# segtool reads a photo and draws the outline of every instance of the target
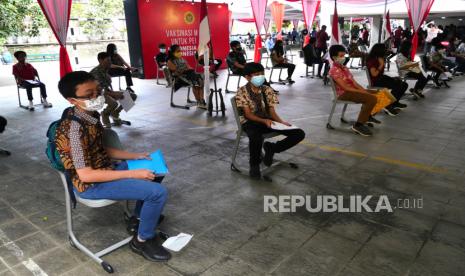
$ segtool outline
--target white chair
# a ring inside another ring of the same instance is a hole
[[[197,101],[194,100],[194,101],[190,99],[190,95],[191,89],[193,85],[187,80],[179,76],[177,77],[170,73],[171,83],[171,89],[170,106],[174,108],[177,108],[189,110],[192,106],[196,105]],[[178,105],[174,103],[174,95],[177,91],[175,90],[176,82],[181,80],[187,83],[188,83],[187,88],[188,88],[187,95],[187,100],[186,98],[187,104],[185,105]]]
[[[242,137],[247,137],[247,134],[243,131],[240,119],[239,111],[237,107],[236,100],[235,96],[231,98],[231,104],[237,127],[235,144],[232,157],[231,164],[231,170],[236,172],[240,172],[247,169],[242,168],[238,165],[236,161],[237,155]],[[284,162],[274,162],[272,166],[266,169],[261,171],[263,178],[267,181],[272,182],[271,178],[263,174],[270,168]],[[264,135],[263,136],[264,139],[268,139],[279,136],[281,134],[274,132],[272,132]],[[292,169],[296,169],[298,168],[297,164],[293,163],[288,163]]]
[[[100,251],[95,253],[90,250],[79,241],[76,237],[73,230],[73,218],[71,210],[71,203],[70,192],[68,186],[68,182],[66,177],[64,173],[59,171],[59,173],[63,186],[65,190],[66,208],[67,229],[68,233],[68,238],[71,246],[81,251],[88,256],[93,260],[100,264],[105,271],[109,273],[113,273],[114,271],[113,267],[108,263],[101,259],[101,257],[129,243],[133,237],[131,236],[124,239]],[[118,202],[109,199],[91,200],[82,198],[76,193],[74,193],[77,202],[91,208],[98,208],[108,206]]]
[[[331,77],[328,77],[331,87],[333,94],[332,105],[328,120],[326,127],[329,129],[336,129],[331,125],[331,121],[336,108],[337,104],[344,104],[340,120],[343,123],[349,123],[344,117],[348,105],[357,105],[358,103],[347,101],[339,100],[337,94],[336,85],[334,81]]]
[[[156,84],[159,85],[166,85],[167,88],[168,86],[169,88],[170,84],[167,77],[166,76],[166,69],[165,71],[166,66],[160,67],[159,66],[158,62],[156,61],[156,57],[154,57],[155,63],[157,68],[156,71]],[[160,80],[160,72],[163,72],[164,75],[166,80],[167,80],[167,83],[162,83],[158,80]]]
[[[15,77],[16,84],[17,88],[17,92],[18,100],[19,107],[27,110],[34,111],[34,108],[30,109],[29,108],[28,106],[22,104],[21,97],[20,89],[21,90],[25,90],[26,92],[26,88],[22,86],[18,83],[18,79]],[[43,100],[41,94],[40,96],[40,100],[41,100],[40,104],[36,104],[32,105],[35,106],[33,107],[43,105]],[[37,76],[36,80],[39,81],[40,81],[40,78]],[[38,88],[40,87],[35,87],[32,89],[34,92],[34,88]]]
[[[229,67],[230,66],[227,66],[227,70],[228,72],[226,84],[225,91],[227,93],[236,93],[237,89],[239,89],[241,77],[242,77],[241,75],[232,73],[232,72]],[[232,91],[228,89],[228,86],[230,77],[238,77],[238,79],[236,91]]]

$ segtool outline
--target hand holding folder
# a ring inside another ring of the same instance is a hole
[[[138,160],[127,160],[128,170],[146,169],[152,171],[156,176],[154,182],[161,182],[165,175],[169,173],[169,171],[161,151],[162,150],[158,150],[150,154],[151,160],[144,159]]]

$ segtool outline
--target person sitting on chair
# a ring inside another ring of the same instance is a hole
[[[123,109],[123,107],[116,101],[124,98],[124,97],[122,92],[116,92],[112,90],[111,77],[108,73],[111,66],[111,61],[109,55],[105,52],[100,52],[97,57],[99,65],[90,71],[90,72],[95,78],[99,83],[101,87],[104,91],[105,102],[107,105],[102,112],[102,122],[105,128],[111,128],[110,117],[111,116],[115,125],[121,125],[123,121],[120,118],[120,114]],[[130,92],[131,97],[134,101],[137,98],[136,93]]]
[[[359,39],[355,37],[352,37],[352,40],[349,45],[349,58],[360,58],[362,68],[365,67],[366,63],[367,53],[360,51],[359,46]]]
[[[317,54],[315,46],[316,42],[316,38],[312,37],[311,37],[308,44],[303,48],[304,57],[305,63],[309,66],[313,65],[314,64],[318,64],[318,70],[317,77],[319,78],[323,78],[323,76],[327,76],[329,66],[329,62],[328,61],[323,59]],[[323,65],[324,63],[324,68],[323,75],[322,77],[321,72]]]
[[[356,123],[351,128],[354,132],[363,136],[371,136],[372,132],[364,125],[368,122],[375,123],[382,123],[370,115],[377,102],[376,96],[372,94],[377,91],[368,90],[359,85],[355,80],[349,69],[344,64],[346,51],[343,45],[334,45],[330,47],[329,52],[330,57],[333,62],[329,74],[335,83],[338,100],[344,101],[348,101],[363,104]]]
[[[444,55],[446,50],[444,46],[440,44],[436,46],[435,47],[434,51],[432,50],[430,57],[429,64],[430,70],[436,73],[433,78],[434,83],[438,87],[440,86],[439,81],[439,79],[444,80],[449,80],[445,73],[449,72],[443,62],[444,60]]]
[[[23,51],[17,51],[13,54],[18,61],[13,67],[12,72],[16,79],[17,85],[18,85],[26,89],[27,95],[29,102],[28,109],[32,111],[34,108],[32,90],[33,88],[38,87],[40,88],[41,97],[43,102],[43,106],[46,108],[52,107],[52,104],[47,101],[47,97],[46,88],[45,84],[36,79],[39,77],[38,72],[31,64],[26,62],[27,54]]]
[[[103,146],[103,134],[104,130],[99,120],[100,113],[96,112],[104,106],[104,99],[99,84],[90,73],[83,71],[77,71],[66,74],[59,82],[58,87],[60,94],[74,106],[67,111],[67,115],[56,130],[56,147],[69,178],[72,182],[74,190],[81,198],[95,200],[101,199],[118,200],[137,200],[135,212],[140,219],[138,230],[129,244],[130,248],[136,253],[151,261],[168,261],[172,255],[162,247],[160,239],[155,230],[161,213],[167,199],[167,189],[159,183],[153,182],[155,178],[154,172],[146,169],[128,170],[126,160],[143,159],[149,159],[149,153],[133,153],[109,147]],[[111,160],[123,160],[115,165]]]
[[[398,109],[402,109],[407,107],[407,105],[402,103],[399,101],[405,93],[408,88],[408,84],[404,81],[399,78],[395,78],[388,76],[384,74],[385,62],[385,55],[386,51],[385,44],[381,43],[374,44],[368,56],[367,61],[367,70],[369,70],[369,74],[370,76],[372,85],[378,87],[384,87],[390,89],[392,94],[397,100],[383,110],[389,115],[394,116],[398,115]]]
[[[243,71],[244,67],[247,62],[244,54],[244,50],[243,50],[239,41],[231,41],[230,44],[231,50],[226,59],[228,66],[233,74],[244,76]]]
[[[421,71],[420,64],[417,62],[412,62],[410,58],[411,52],[412,43],[409,41],[403,41],[400,46],[396,60],[397,66],[399,70],[399,75],[405,77],[417,80],[413,89],[412,92],[415,96],[419,98],[420,97],[424,99],[423,90],[429,79],[429,75],[427,79]]]
[[[296,145],[304,139],[305,135],[304,131],[300,129],[282,130],[272,130],[273,122],[278,122],[288,126],[291,125],[280,118],[276,112],[275,107],[278,103],[278,99],[273,90],[268,86],[264,85],[265,78],[263,65],[259,63],[247,63],[244,68],[243,72],[248,83],[237,91],[236,100],[237,107],[241,114],[240,120],[244,131],[246,132],[249,138],[250,166],[250,171],[249,173],[252,178],[261,179],[260,167],[262,146],[265,151],[263,162],[266,166],[271,166],[273,161],[274,154],[282,152]],[[276,143],[264,142],[263,135],[272,132],[277,132],[287,137]]]
[[[168,55],[166,52],[166,44],[163,43],[159,45],[159,53],[156,55],[155,59],[157,63],[159,68],[162,68],[166,66],[167,64],[168,59]]]
[[[138,70],[131,66],[118,54],[116,45],[112,43],[107,45],[107,54],[109,55],[111,62],[111,67],[108,71],[108,74],[112,77],[120,76],[124,76],[126,81],[127,88],[125,89],[134,92],[131,86],[133,86],[132,73],[133,72]]]
[[[284,51],[283,42],[282,40],[278,40],[273,48],[271,52],[271,60],[274,68],[287,68],[288,71],[288,75],[287,80],[289,84],[293,84],[295,81],[292,80],[292,75],[296,67],[296,65],[288,62],[284,55]]]
[[[170,47],[168,63],[167,64],[168,67],[173,74],[178,77],[175,83],[175,91],[184,86],[193,85],[193,91],[195,98],[197,102],[197,107],[201,109],[208,109],[204,97],[204,82],[201,75],[196,73],[189,65],[186,60],[182,58],[182,54],[180,46],[175,44]]]

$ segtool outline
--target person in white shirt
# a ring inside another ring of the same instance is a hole
[[[443,31],[435,26],[434,21],[425,25],[424,30],[428,31],[427,32],[427,36],[425,40],[425,45],[424,52],[425,54],[429,53],[429,52],[431,48],[431,43],[433,39],[437,37],[437,35],[443,32]]]
[[[411,78],[417,80],[414,87],[411,91],[417,98],[424,98],[424,95],[422,94],[423,90],[427,83],[430,77],[426,78],[423,74],[420,68],[420,64],[417,62],[411,62],[410,56],[412,44],[410,41],[406,40],[401,43],[398,54],[396,58],[396,62],[400,77],[406,77]]]

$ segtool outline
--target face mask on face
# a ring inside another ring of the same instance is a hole
[[[160,48],[160,53],[165,53],[166,51],[166,49],[164,48]]]
[[[81,107],[84,109],[88,111],[98,111],[102,109],[103,109],[105,103],[105,99],[103,95],[101,95],[94,99],[92,99],[84,100],[84,107]]]
[[[265,81],[265,76],[263,75],[259,75],[257,76],[253,76],[251,79],[251,83],[256,87],[261,87]]]
[[[115,48],[114,53],[115,54],[119,53],[118,52]]]
[[[338,57],[333,61],[341,65],[343,65],[345,61],[345,57]]]
[[[182,53],[181,52],[177,52],[173,55],[177,58],[181,58],[182,57]]]

